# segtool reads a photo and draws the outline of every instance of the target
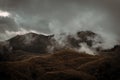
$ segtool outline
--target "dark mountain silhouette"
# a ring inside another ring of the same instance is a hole
[[[18,35],[8,40],[10,43],[10,44],[13,48],[13,50],[21,50],[30,52],[41,53],[47,53],[47,48],[50,44],[51,46],[51,38],[54,36],[50,35],[48,36],[40,34],[32,33],[28,33],[24,35]]]
[[[67,49],[77,49],[81,48],[81,43],[86,43],[89,49],[90,48],[94,45],[92,44],[95,43],[94,39],[98,35],[90,31],[80,31],[78,32],[74,35],[68,35],[62,34],[62,37],[65,36],[64,38],[66,42],[63,42],[64,46],[60,46],[62,45],[57,43],[60,43],[55,39],[54,35],[48,35],[33,33],[29,33],[22,35],[18,35],[8,40],[3,42],[3,43],[0,43],[1,47],[0,46],[0,51],[1,61],[4,60],[2,61],[9,60],[15,60],[17,56],[22,56],[26,57],[26,55],[37,54],[35,53],[39,54],[52,53]],[[96,43],[102,43],[102,41],[100,42],[101,41],[97,42]],[[101,52],[103,53],[107,51],[105,51],[105,50]],[[14,58],[11,57],[15,56],[14,57]],[[2,44],[4,43],[4,45]],[[61,38],[61,35],[60,36]]]
[[[65,45],[61,47],[61,44],[58,44],[58,42],[54,37],[54,35],[46,35],[34,33],[29,33],[22,35],[18,35],[8,40],[7,41],[12,48],[13,51],[17,50],[21,50],[29,52],[38,53],[49,53],[51,49],[54,53],[54,51],[58,51],[62,49],[69,48],[79,48],[81,47],[80,43],[85,43],[90,47],[91,47],[94,41],[88,38],[93,38],[98,35],[90,31],[82,31],[77,33],[75,34],[77,35],[67,35],[65,38],[65,40],[66,42],[61,43]],[[98,43],[100,43],[99,41]]]

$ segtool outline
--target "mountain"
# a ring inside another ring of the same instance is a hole
[[[102,42],[102,41],[101,37],[97,34],[93,32],[89,31],[80,31],[76,33],[77,34],[71,35],[61,34],[56,37],[61,37],[58,39],[57,40],[55,35],[48,35],[33,33],[29,33],[21,35],[18,35],[8,40],[1,43],[0,44],[0,54],[2,58],[1,57],[1,61],[10,60],[15,60],[17,59],[12,57],[14,56],[15,57],[25,56],[25,58],[27,54],[27,57],[30,53],[30,55],[33,54],[42,54],[58,52],[59,51],[69,49],[74,49],[79,51],[80,49],[82,52],[91,53],[89,54],[94,54],[94,51],[97,51],[98,53],[97,49],[98,51],[98,48],[101,53],[100,54],[104,53],[103,54],[108,50],[100,50],[99,47],[94,48],[92,47],[96,44],[101,44]],[[96,40],[96,38],[98,38],[101,40]]]
[[[79,48],[82,46],[79,44],[83,43],[87,43],[85,44],[89,47],[92,47],[93,43],[95,43],[94,38],[98,35],[90,31],[82,31],[80,32],[79,32],[74,35],[59,35],[61,39],[60,40],[56,40],[54,35],[48,35],[33,33],[29,33],[22,35],[18,35],[6,41],[7,42],[9,43],[9,46],[11,46],[13,51],[17,50],[21,50],[29,52],[38,53],[47,53],[57,51],[68,48]],[[61,43],[61,44],[58,43],[62,42]],[[101,42],[96,42],[99,43]],[[63,45],[64,43],[64,47]],[[61,40],[62,39],[64,40]]]
[[[51,46],[51,39],[53,36],[52,35],[48,35],[48,36],[40,34],[32,33],[28,33],[23,35],[18,35],[8,40],[8,41],[13,48],[13,50],[21,50],[30,52],[39,53],[47,53],[47,48],[50,44]]]
[[[119,73],[120,75],[120,63],[119,65],[120,59],[120,45],[116,45],[114,48],[106,50],[101,50],[97,52],[99,54],[93,55],[87,54],[84,52],[80,52],[76,50],[82,47],[80,44],[84,43],[90,48],[92,47],[94,43],[102,43],[102,41],[95,41],[96,37],[100,37],[98,35],[90,31],[81,31],[73,35],[63,35],[64,37],[63,41],[64,45],[65,46],[61,46],[57,40],[54,35],[46,35],[33,33],[29,33],[22,35],[18,35],[6,41],[0,42],[0,80],[120,80]],[[53,50],[52,52],[48,52],[51,51],[48,49],[52,48]]]
[[[101,37],[99,35],[93,32],[89,31],[80,31],[75,34],[77,35],[69,35],[67,38],[69,39],[67,41],[74,47],[80,47],[79,43],[80,44],[81,43],[85,43],[90,47],[92,47],[95,42],[96,41],[94,39],[97,37]],[[102,41],[98,41],[98,42],[95,43],[102,43]]]
[[[64,33],[61,34],[57,36],[57,40],[55,35],[52,40],[52,47],[53,51],[57,51],[65,49],[74,49],[72,48],[76,49],[79,49],[83,47],[84,46],[88,47],[87,48],[96,50],[96,51],[101,49],[100,46],[93,47],[96,45],[104,43],[103,42],[102,37],[99,35],[93,32],[89,31],[80,31],[75,34],[73,34],[71,35],[72,34],[67,35]]]

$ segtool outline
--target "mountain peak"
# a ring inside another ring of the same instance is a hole
[[[30,52],[41,53],[43,53],[47,51],[46,49],[49,44],[50,46],[51,41],[50,43],[51,37],[54,37],[52,35],[48,35],[48,36],[41,34],[39,34],[31,32],[29,33],[27,33],[23,35],[18,35],[8,40],[9,41],[11,46],[12,46],[14,50],[22,50]]]

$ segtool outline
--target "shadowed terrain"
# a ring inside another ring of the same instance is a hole
[[[119,65],[120,58],[119,60],[120,54],[120,47],[119,45],[114,47],[113,49],[107,50],[103,50],[99,51],[97,55],[93,55],[87,54],[83,52],[79,52],[73,49],[67,48],[60,49],[59,51],[47,52],[46,46],[49,45],[53,45],[49,42],[52,36],[48,36],[38,35],[36,37],[36,34],[31,33],[26,35],[29,36],[33,38],[34,37],[35,38],[32,43],[33,44],[27,45],[24,43],[22,42],[25,42],[25,35],[19,36],[17,36],[13,38],[8,40],[9,41],[11,41],[7,44],[5,44],[1,43],[0,48],[0,80],[120,80],[120,76],[119,78],[120,72],[120,63]],[[81,35],[82,37],[83,32],[82,33],[78,33],[80,37]],[[81,38],[86,40],[83,40],[85,41],[91,43],[85,39],[87,39],[87,38]],[[93,35],[95,34],[90,34],[87,36]],[[12,50],[11,48],[12,46]]]

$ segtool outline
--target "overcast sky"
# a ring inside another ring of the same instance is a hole
[[[0,33],[2,34],[0,37],[0,39],[3,38],[3,35],[6,39],[6,31],[18,31],[22,29],[20,28],[27,30],[31,30],[40,32],[45,33],[53,33],[68,32],[73,33],[80,30],[91,30],[97,32],[102,32],[102,31],[107,33],[113,32],[110,34],[114,35],[119,34],[119,21],[120,15],[119,17],[120,11],[120,1],[118,0],[0,0],[0,10],[9,12],[11,15],[8,17],[0,18]]]

